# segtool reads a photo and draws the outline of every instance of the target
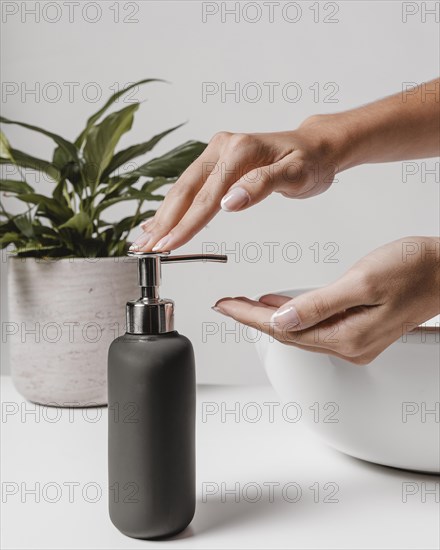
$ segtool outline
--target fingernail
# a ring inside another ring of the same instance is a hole
[[[298,326],[300,323],[299,317],[295,306],[291,305],[283,306],[274,313],[271,318],[271,322],[280,324],[281,326],[286,327],[288,324],[292,328]]]
[[[213,306],[210,308],[214,311],[223,315],[226,315],[226,313],[217,306]]]
[[[157,243],[152,249],[152,251],[157,251],[164,248],[165,245],[167,244],[171,237],[170,235],[167,235],[157,242]]]
[[[225,195],[221,201],[221,208],[225,211],[229,212],[238,210],[250,202],[250,194],[243,188],[239,187],[235,187],[226,195]]]
[[[144,232],[133,242],[129,249],[129,250],[133,250],[142,248],[150,239],[152,234],[148,232]]]

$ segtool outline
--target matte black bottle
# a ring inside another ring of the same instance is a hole
[[[134,538],[151,539],[171,536],[183,530],[192,520],[195,510],[195,366],[193,348],[189,340],[174,330],[174,305],[172,301],[159,299],[161,263],[204,260],[227,261],[225,256],[169,256],[165,254],[135,254],[139,261],[139,283],[142,289],[142,296],[139,300],[127,303],[127,333],[111,342],[108,358],[108,437],[109,511],[112,522],[123,533]]]

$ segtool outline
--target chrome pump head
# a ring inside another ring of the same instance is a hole
[[[161,299],[159,295],[159,287],[161,283],[161,267],[163,263],[168,263],[205,261],[226,263],[227,255],[202,254],[196,255],[180,255],[170,256],[169,252],[157,253],[128,252],[128,256],[138,258],[138,278],[141,289],[141,297],[135,301],[128,301],[126,309],[126,318],[127,332],[133,334],[147,334],[151,335],[172,332],[174,328],[174,301],[166,299]]]

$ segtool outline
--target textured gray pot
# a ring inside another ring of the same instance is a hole
[[[22,259],[8,257],[8,284],[9,318],[3,332],[10,346],[11,375],[18,391],[28,400],[45,405],[70,406],[84,406],[103,405],[107,403],[107,351],[112,340],[125,332],[125,302],[138,297],[136,265],[132,259],[124,257],[118,258],[40,260],[33,258]]]

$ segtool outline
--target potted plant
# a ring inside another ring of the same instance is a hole
[[[3,331],[10,346],[11,372],[14,383],[23,396],[34,402],[62,406],[77,406],[98,405],[107,403],[106,378],[107,349],[110,343],[125,327],[124,313],[126,301],[137,296],[135,265],[124,256],[128,246],[127,239],[131,229],[155,213],[151,205],[164,199],[156,191],[165,185],[175,182],[185,168],[199,156],[206,146],[199,141],[189,141],[161,156],[133,166],[133,160],[149,153],[160,140],[180,126],[169,129],[144,142],[115,152],[120,137],[130,130],[140,103],[131,103],[118,111],[106,114],[115,101],[135,86],[156,80],[146,79],[129,86],[110,97],[103,107],[88,119],[84,129],[74,142],[46,130],[29,124],[0,118],[4,125],[15,124],[47,136],[56,144],[51,161],[42,160],[11,146],[3,133],[0,134],[0,164],[14,166],[19,176],[0,180],[0,189],[5,195],[26,204],[26,210],[18,215],[10,214],[2,201],[0,212],[0,248],[13,248],[8,256],[8,280],[9,318]],[[44,174],[52,186],[52,195],[44,195],[35,190],[25,172],[29,169]],[[130,215],[116,221],[106,219],[107,208],[123,201],[131,201],[134,209]]]

